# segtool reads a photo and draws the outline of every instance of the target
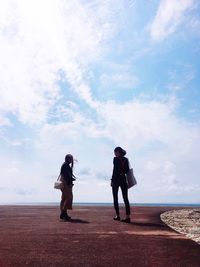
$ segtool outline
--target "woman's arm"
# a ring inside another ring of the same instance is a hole
[[[113,179],[116,174],[116,159],[114,156],[113,161],[113,170],[112,177],[111,181],[113,181]]]

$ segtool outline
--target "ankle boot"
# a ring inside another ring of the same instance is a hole
[[[60,219],[64,219],[65,215],[65,211],[61,211],[60,218]]]
[[[115,215],[117,216],[113,217],[113,221],[114,220],[120,221],[120,216],[119,215]]]
[[[67,213],[67,211],[65,211],[64,214],[64,218],[62,218],[66,221],[70,220],[71,218]]]
[[[127,223],[131,223],[131,219],[130,218],[126,218],[126,219],[121,220],[121,222]]]

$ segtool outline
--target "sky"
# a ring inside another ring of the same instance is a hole
[[[0,0],[0,186],[0,203],[58,202],[60,198],[60,191],[53,188],[66,154],[71,153],[75,159],[74,173],[77,177],[74,187],[74,202],[112,202],[110,182],[113,166],[113,150],[117,145],[125,149],[138,183],[135,187],[129,190],[129,200],[133,203],[200,203],[200,141],[200,28],[200,4],[198,0],[66,0]]]

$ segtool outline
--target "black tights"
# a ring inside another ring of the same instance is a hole
[[[114,202],[114,207],[117,215],[119,216],[119,209],[118,196],[118,192],[120,186],[122,193],[122,194],[126,209],[126,215],[130,215],[130,206],[128,198],[128,189],[126,183],[122,183],[124,184],[113,184],[112,189],[113,196]]]

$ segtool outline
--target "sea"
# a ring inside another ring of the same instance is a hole
[[[154,207],[192,207],[190,208],[200,207],[200,203],[130,203],[131,206],[135,206]],[[13,205],[26,206],[24,205],[33,206],[57,206],[61,203],[57,202],[16,202],[10,203],[6,202],[4,203],[0,203],[0,205]],[[95,202],[76,202],[72,204],[75,206],[113,206],[113,203]],[[119,205],[124,205],[123,203],[119,203]]]

